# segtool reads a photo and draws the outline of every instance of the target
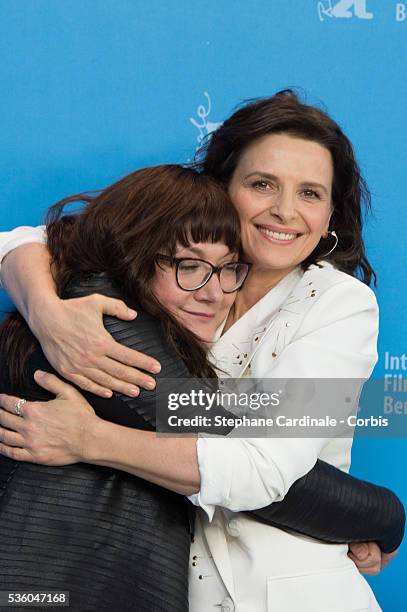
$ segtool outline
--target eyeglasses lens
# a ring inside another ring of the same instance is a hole
[[[223,291],[228,292],[232,292],[239,288],[242,284],[246,276],[247,272],[247,267],[245,264],[237,263],[231,263],[222,268],[220,275],[220,284]]]
[[[192,259],[190,260],[184,260],[179,263],[178,270],[178,282],[181,287],[186,290],[194,290],[199,288],[205,284],[211,276],[212,270],[211,266],[203,262]],[[225,292],[232,292],[239,288],[245,279],[247,272],[247,265],[239,263],[231,263],[225,265],[220,272],[220,283],[221,289]]]
[[[200,262],[192,259],[190,260],[184,260],[179,263],[178,270],[178,281],[181,287],[188,290],[193,290],[201,286],[210,276],[212,271],[211,267],[203,262]]]

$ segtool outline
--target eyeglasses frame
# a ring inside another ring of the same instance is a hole
[[[253,264],[240,261],[232,262],[228,262],[220,266],[215,266],[210,262],[203,259],[191,257],[184,257],[178,258],[158,253],[155,258],[167,261],[172,265],[176,265],[176,281],[178,286],[181,290],[190,292],[199,290],[208,283],[214,274],[217,274],[220,283],[220,274],[223,268],[233,263],[236,264],[243,264],[247,266],[247,272],[241,284],[237,288],[232,291],[226,291],[221,287],[222,292],[226,294],[236,293],[242,287],[246,279],[252,265]],[[178,278],[179,265],[184,261],[188,261],[189,260],[202,262],[210,266],[212,270],[207,279],[199,286],[193,289],[186,289],[180,285]]]

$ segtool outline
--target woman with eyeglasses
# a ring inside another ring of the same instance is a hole
[[[197,376],[211,378],[217,376],[207,360],[203,343],[211,341],[217,328],[226,317],[238,289],[244,281],[250,266],[239,260],[240,240],[239,220],[225,189],[213,179],[179,166],[170,165],[143,169],[129,175],[94,196],[83,194],[67,198],[52,208],[47,227],[48,244],[57,291],[60,298],[72,298],[96,293],[124,299],[139,311],[137,322],[121,322],[111,317],[105,319],[106,329],[128,349],[151,350],[161,362],[164,376],[178,378]],[[83,464],[61,467],[54,467],[20,463],[1,456],[0,461],[0,589],[11,591],[69,591],[70,608],[78,612],[102,610],[188,610],[188,569],[190,536],[193,520],[192,507],[186,498],[152,483],[119,470]],[[1,390],[18,393],[28,400],[52,398],[34,383],[33,374],[39,368],[52,371],[39,345],[20,315],[12,314],[0,327]],[[91,394],[87,396],[97,414],[110,423],[150,431],[155,430],[157,391],[137,398],[118,394],[104,399]],[[80,201],[86,204],[79,213],[61,216],[67,204]],[[193,465],[185,465],[185,472],[193,474]],[[176,278],[171,269],[177,267]]]
[[[372,292],[353,276],[359,268],[367,285],[373,273],[365,255],[361,233],[361,197],[364,187],[350,144],[337,125],[320,110],[301,104],[294,94],[285,92],[271,98],[250,104],[235,113],[213,136],[202,164],[204,172],[225,182],[240,219],[244,254],[253,267],[219,332],[223,333],[211,350],[217,366],[231,376],[291,378],[368,378],[376,359],[377,307]],[[33,405],[17,405],[24,419],[2,414],[3,425],[19,433],[7,434],[1,451],[15,458],[46,463],[57,456],[61,463],[84,461],[123,469],[189,497],[202,509],[192,550],[190,604],[192,610],[207,610],[209,605],[242,610],[307,610],[380,609],[373,595],[347,555],[347,545],[330,545],[270,526],[276,501],[289,500],[296,480],[309,473],[319,457],[347,471],[350,460],[350,439],[224,439],[204,438],[161,441],[150,434],[113,426],[98,419],[76,393],[43,376],[42,385],[51,390],[60,390],[61,398],[50,404],[55,410],[40,416],[57,441],[57,450],[46,448],[40,457],[32,435],[36,414]],[[198,308],[193,298],[179,302],[175,297],[167,309],[194,332],[208,328],[212,315],[204,305],[222,291],[225,273],[221,262],[195,252],[204,262],[184,264],[192,252],[168,253],[158,245],[155,254],[157,273],[153,298],[164,301],[171,294],[166,274],[171,273],[184,291],[189,274],[209,291]],[[290,530],[336,542],[347,541],[337,534],[332,512],[339,508],[346,480],[332,490],[337,494],[322,514],[322,535],[308,528],[316,509],[310,499],[299,522],[298,516],[276,524]],[[102,381],[136,396],[133,375],[124,367],[122,377],[113,360],[134,364],[135,354],[112,351],[102,363],[112,378],[105,379],[88,368],[69,377],[87,385],[91,375],[97,391]],[[364,526],[373,519],[371,496],[365,504],[356,522],[344,522],[353,540],[363,539]],[[387,498],[390,515],[402,517],[385,548],[388,553],[398,547],[403,529],[402,511],[394,499]],[[58,411],[71,404],[75,405],[74,420],[57,436]],[[322,506],[326,492],[322,486],[314,497]],[[16,412],[15,398],[2,403],[11,412]],[[345,513],[359,510],[355,497]],[[186,363],[195,375],[198,361]],[[255,510],[273,505],[269,513]],[[254,511],[258,520],[241,512]],[[137,221],[137,227],[145,236],[145,227]],[[76,428],[80,414],[82,419],[81,432]],[[132,380],[130,388],[118,378]],[[206,261],[213,267],[202,274]],[[186,349],[182,341],[176,344],[179,351]],[[147,370],[149,361],[139,361]],[[83,430],[83,422],[94,425]],[[13,295],[18,303],[18,286]],[[108,244],[114,254],[114,240]],[[47,238],[52,252],[52,236]],[[140,302],[146,310],[150,302]]]

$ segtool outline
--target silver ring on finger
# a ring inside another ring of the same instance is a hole
[[[27,400],[25,399],[20,399],[15,403],[14,410],[15,415],[19,416],[20,417],[24,417],[24,416],[22,408],[24,404],[25,404]]]

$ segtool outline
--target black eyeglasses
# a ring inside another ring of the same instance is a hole
[[[157,258],[169,262],[172,266],[176,265],[176,278],[178,286],[183,290],[188,291],[193,291],[201,288],[208,283],[215,272],[218,275],[220,286],[224,293],[232,293],[238,290],[243,284],[246,278],[250,268],[250,264],[242,262],[229,262],[219,266],[215,266],[205,260],[193,258],[177,258],[161,254],[157,254]]]

